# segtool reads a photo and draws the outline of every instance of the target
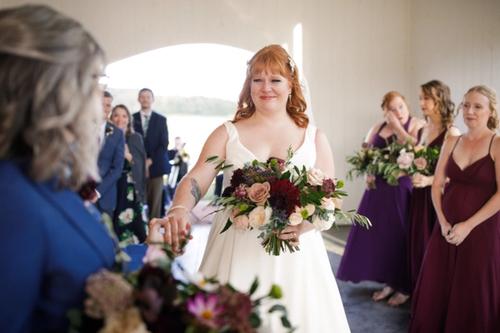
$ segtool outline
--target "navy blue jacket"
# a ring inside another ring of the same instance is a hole
[[[168,157],[168,143],[169,145],[168,134],[167,119],[163,116],[153,111],[148,124],[147,134],[143,134],[142,121],[140,111],[133,114],[133,121],[134,131],[141,134],[143,136],[147,157],[152,160],[152,164],[149,169],[149,174],[151,178],[163,176],[170,173],[171,166]]]
[[[106,125],[104,143],[99,154],[98,161],[98,165],[101,182],[97,187],[97,189],[101,196],[97,204],[101,211],[108,213],[112,217],[116,206],[117,194],[117,182],[121,175],[123,169],[124,161],[125,138],[124,137],[123,131],[111,123],[107,122]]]

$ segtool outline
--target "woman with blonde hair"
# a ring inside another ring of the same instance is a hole
[[[176,248],[186,231],[188,224],[187,215],[207,190],[217,173],[213,165],[205,163],[207,157],[216,155],[233,166],[224,170],[224,185],[228,185],[234,170],[253,160],[267,161],[271,157],[286,159],[289,146],[295,152],[291,161],[295,165],[319,168],[330,177],[334,176],[333,158],[326,136],[309,123],[305,113],[306,105],[299,82],[297,68],[290,56],[280,45],[270,45],[259,50],[250,61],[234,120],[226,123],[216,129],[208,138],[197,163],[179,184],[170,210],[165,219],[159,221],[166,228],[165,239]],[[283,288],[283,301],[293,325],[298,327],[298,332],[350,332],[340,296],[320,232],[307,221],[295,226],[289,226],[280,234],[280,238],[300,243],[300,251],[272,256],[265,252],[258,237],[260,230],[238,230],[231,228],[220,234],[228,218],[228,212],[219,212],[214,219],[200,271],[207,277],[214,276],[224,282],[229,282],[237,288],[248,288],[255,277],[259,277],[260,287],[257,293],[264,295],[274,282]],[[262,330],[267,332],[279,332],[279,318],[266,319]]]
[[[69,309],[83,306],[85,278],[103,268],[111,268],[115,259],[115,247],[103,224],[95,218],[96,209],[91,205],[86,206],[76,192],[90,178],[99,179],[97,166],[98,144],[98,129],[102,115],[102,91],[97,83],[104,63],[104,53],[92,36],[77,22],[45,6],[30,5],[0,10],[0,123],[0,187],[5,194],[0,201],[0,266],[2,270],[0,277],[0,327],[3,332],[62,332],[68,329],[67,313]]]
[[[498,126],[497,103],[496,93],[488,87],[481,85],[470,88],[464,96],[461,108],[467,131],[461,136],[449,136],[444,143],[437,166],[432,187],[432,198],[439,224],[434,229],[425,254],[413,299],[410,332],[500,332],[500,162],[500,139],[496,133]]]

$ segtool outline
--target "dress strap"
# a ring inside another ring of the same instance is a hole
[[[452,155],[456,147],[462,136],[463,135],[460,135],[455,143],[453,147],[450,155]]]
[[[491,138],[489,146],[488,153],[489,154],[491,155],[491,149],[493,141],[496,135],[495,133],[494,133]]]
[[[229,137],[229,140],[232,140],[238,138],[238,133],[236,128],[234,124],[230,121],[223,122]]]
[[[383,123],[379,128],[376,134],[379,135],[382,130],[387,124],[388,123],[384,121]]]
[[[404,131],[408,131],[410,123],[411,123],[412,117],[410,116],[407,121],[403,126],[403,128],[406,130]]]

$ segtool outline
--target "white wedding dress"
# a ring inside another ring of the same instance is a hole
[[[260,232],[256,230],[238,230],[231,228],[220,234],[229,216],[224,212],[219,212],[215,216],[200,269],[206,277],[216,277],[222,282],[229,282],[240,291],[247,291],[257,275],[259,282],[258,296],[267,294],[272,284],[277,284],[282,288],[283,298],[277,301],[286,306],[291,324],[298,327],[298,333],[342,333],[350,331],[335,278],[332,271],[320,231],[313,230],[300,235],[300,251],[293,253],[283,253],[279,256],[273,256],[266,253],[257,237]],[[229,137],[226,148],[226,162],[234,166],[224,171],[224,188],[229,184],[233,170],[256,158],[240,141],[236,127],[229,121],[225,125]],[[316,159],[315,137],[317,128],[309,124],[303,145],[297,150],[292,159],[292,164],[312,167]],[[258,332],[283,332],[278,315],[269,318],[269,314],[263,313],[264,324]]]

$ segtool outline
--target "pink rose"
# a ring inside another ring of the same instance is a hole
[[[270,193],[270,185],[267,181],[263,183],[255,183],[247,189],[247,193],[248,197],[251,201],[256,203],[258,205],[263,205],[267,200],[270,196],[269,191]]]
[[[400,169],[406,170],[407,169],[411,166],[412,163],[414,158],[414,154],[412,153],[405,152],[403,149],[400,153],[399,157],[397,159],[397,163]]]
[[[427,162],[425,158],[421,157],[414,159],[414,162],[413,162],[417,170],[424,170],[427,166]]]

